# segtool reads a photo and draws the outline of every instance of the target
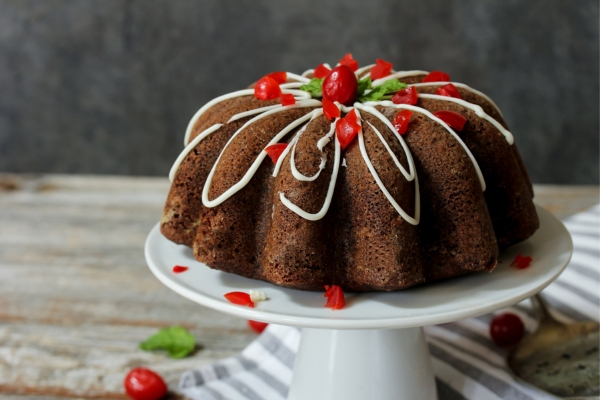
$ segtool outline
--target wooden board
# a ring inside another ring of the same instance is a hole
[[[52,175],[34,176],[0,174],[0,391],[6,399],[95,398],[123,398],[122,381],[127,371],[137,365],[148,365],[163,375],[172,389],[176,388],[181,372],[194,366],[211,362],[238,353],[256,336],[247,329],[245,321],[206,309],[173,293],[156,280],[146,266],[143,255],[144,240],[151,227],[159,220],[169,184],[164,178],[144,178]],[[173,361],[164,355],[140,351],[137,345],[161,327],[180,325],[187,327],[203,346],[192,357]],[[598,203],[598,187],[536,186],[537,202],[561,217]]]

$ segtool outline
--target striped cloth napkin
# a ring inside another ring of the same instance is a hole
[[[495,314],[482,316],[441,325],[425,327],[440,399],[524,399],[551,399],[555,398],[515,381],[504,362],[505,352],[491,341],[488,332],[490,322]],[[298,348],[301,331],[296,328],[271,324],[260,336],[238,355],[183,373],[180,382],[180,392],[195,400],[285,400],[291,381],[295,354]],[[573,237],[575,248],[571,263],[557,280],[542,292],[556,317],[566,322],[590,319],[599,320],[600,248],[600,204],[582,213],[573,216],[563,221]],[[498,312],[510,311],[520,316],[529,333],[536,328],[536,318],[531,308],[530,299]]]

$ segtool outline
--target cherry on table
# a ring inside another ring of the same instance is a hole
[[[168,388],[162,377],[155,372],[149,369],[141,367],[138,367],[131,370],[126,376],[124,380],[124,385],[127,395],[134,400],[157,400],[163,397],[167,392]]]
[[[493,319],[490,325],[490,335],[495,344],[501,347],[508,347],[514,345],[520,341],[524,335],[525,330],[524,325],[520,318],[516,315],[511,313],[505,313],[497,316]]]
[[[267,328],[268,324],[269,323],[259,322],[261,321],[248,320],[248,326],[255,332],[260,334],[261,333]]]

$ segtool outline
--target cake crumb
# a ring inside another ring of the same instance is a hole
[[[343,158],[342,165],[343,166],[347,168],[347,165],[346,160],[347,159]]]
[[[250,298],[254,303],[261,301],[267,300],[266,292],[250,290],[249,292]]]

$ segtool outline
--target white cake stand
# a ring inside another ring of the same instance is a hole
[[[191,249],[172,243],[161,235],[158,225],[151,230],[146,242],[145,256],[150,269],[159,280],[175,292],[204,306],[243,318],[284,325],[303,327],[301,342],[296,359],[292,384],[288,398],[293,400],[320,399],[342,400],[437,399],[436,388],[428,349],[424,337],[422,326],[444,323],[485,314],[517,303],[539,292],[556,278],[569,262],[572,251],[572,242],[569,234],[561,222],[544,209],[537,207],[541,226],[534,236],[524,242],[510,248],[501,255],[499,264],[493,273],[482,272],[461,278],[390,293],[377,292],[346,295],[347,307],[335,311],[325,308],[323,293],[292,290],[210,269],[193,258]],[[261,302],[254,308],[236,306],[224,299],[223,294],[233,291],[247,291],[251,289],[267,293],[268,301]],[[518,253],[532,256],[534,261],[530,268],[522,270],[511,269],[509,265]],[[188,265],[189,270],[180,274],[173,274],[173,265]]]

